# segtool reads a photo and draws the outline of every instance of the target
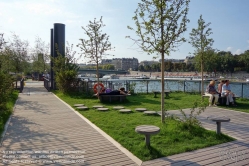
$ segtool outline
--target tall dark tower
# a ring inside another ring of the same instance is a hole
[[[50,68],[51,66],[50,77],[51,87],[49,88],[53,89],[54,81],[54,77],[53,66],[54,66],[51,58],[50,65],[51,65]],[[51,29],[50,42],[50,53],[51,57],[54,57],[53,52],[54,45],[53,40],[53,29]]]
[[[54,29],[51,29],[51,56],[55,58],[58,56],[57,51],[55,50],[59,50],[58,51],[61,55],[65,56],[65,24],[57,23],[54,24]],[[51,89],[55,90],[56,89],[55,74],[52,68],[53,67],[53,63],[51,61]]]

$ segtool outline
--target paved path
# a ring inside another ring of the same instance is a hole
[[[26,86],[22,94],[20,94],[6,133],[2,143],[1,152],[20,151],[14,157],[19,162],[28,162],[26,163],[13,163],[13,165],[27,165],[31,161],[38,162],[31,165],[43,165],[52,161],[51,157],[58,157],[53,159],[53,161],[60,160],[59,163],[51,165],[67,165],[71,163],[74,165],[112,165],[116,166],[121,165],[138,165],[126,155],[111,142],[90,125],[69,107],[60,100],[53,94],[46,91],[39,82],[26,83]],[[5,162],[10,161],[7,157],[13,157],[12,154],[2,154],[2,158]],[[66,157],[68,163],[61,163],[66,161],[63,159]],[[18,160],[17,155],[23,155]],[[81,162],[77,164],[73,164],[72,162]],[[59,156],[65,156],[62,158]]]
[[[222,123],[222,132],[236,138],[236,141],[194,151],[161,158],[144,162],[138,160],[128,153],[124,154],[125,150],[121,148],[117,148],[118,145],[109,138],[103,136],[104,134],[95,127],[89,125],[88,120],[82,118],[68,106],[51,93],[49,93],[42,87],[40,82],[33,81],[26,86],[22,94],[20,94],[12,117],[2,143],[0,150],[2,152],[20,151],[16,154],[15,159],[24,162],[30,162],[31,160],[38,163],[31,164],[29,163],[14,163],[10,165],[43,165],[53,159],[47,157],[57,157],[52,160],[60,160],[59,163],[54,163],[50,165],[67,165],[78,160],[72,157],[78,157],[80,163],[72,163],[70,165],[113,165],[117,166],[126,165],[159,166],[163,165],[176,166],[194,166],[211,165],[215,166],[226,165],[249,165],[249,114],[226,110],[215,107],[209,107],[198,117],[202,122],[204,127],[212,130],[216,130],[216,124],[206,118],[211,115],[222,115],[231,118],[231,122],[227,123]],[[1,160],[12,160],[5,157],[12,155],[10,154],[1,154]],[[179,114],[179,111],[169,111],[173,114]],[[20,159],[16,158],[23,153]],[[64,161],[69,161],[69,163],[61,163]],[[32,159],[29,157],[38,157]],[[185,111],[190,112],[187,108]],[[0,165],[5,165],[2,162]],[[82,160],[85,160],[83,164]]]
[[[207,107],[204,113],[201,114],[198,118],[202,123],[204,128],[210,129],[216,131],[216,123],[206,119],[209,115],[217,116],[226,116],[232,119],[230,122],[226,123],[225,122],[221,124],[221,130],[222,132],[231,136],[238,140],[231,142],[202,149],[194,151],[161,158],[149,161],[143,162],[141,166],[162,166],[166,165],[173,166],[201,166],[205,165],[214,166],[218,166],[225,165],[223,166],[232,165],[242,166],[245,165],[249,165],[249,114],[234,111],[226,110],[215,107]],[[179,111],[169,111],[170,114],[174,114],[179,116],[181,115]],[[183,110],[187,113],[191,111],[188,109]]]

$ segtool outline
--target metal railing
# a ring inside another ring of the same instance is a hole
[[[131,91],[134,93],[151,93],[154,91],[161,91],[161,80],[123,80],[119,79],[121,80],[113,80],[99,81],[103,84],[106,89],[108,88],[112,90],[116,90],[122,87],[124,87],[127,91]],[[165,83],[165,90],[168,89],[171,91],[194,92],[197,93],[201,93],[201,81],[199,80],[167,80],[166,78]],[[232,82],[230,83],[232,91],[238,96],[244,98],[249,98],[249,82]],[[77,86],[77,91],[88,94],[93,94],[94,92],[93,88],[97,81],[85,80],[80,80]],[[51,88],[51,83],[48,78],[47,80],[45,77],[44,82],[44,86],[49,92]],[[204,81],[204,92],[206,87],[209,83],[209,81]]]

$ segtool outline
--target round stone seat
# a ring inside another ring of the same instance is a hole
[[[160,128],[156,126],[150,125],[139,125],[141,126],[137,126],[135,129],[135,133],[136,131],[137,133],[145,135],[145,141],[147,146],[150,146],[150,135],[152,135],[156,134],[160,132]]]
[[[122,113],[130,113],[133,112],[129,109],[120,109],[119,112]]]
[[[94,105],[93,108],[103,108],[103,106],[101,105]]]
[[[156,115],[158,113],[155,111],[144,111],[144,114],[147,115]]]
[[[81,107],[76,107],[77,109],[82,110],[88,110],[89,108],[85,106],[79,106]]]
[[[97,108],[97,110],[102,111],[108,111],[110,109],[108,108]]]
[[[84,104],[74,104],[74,107],[79,107],[84,106]]]
[[[148,110],[145,108],[136,108],[135,110],[139,112],[143,112]]]
[[[124,109],[124,107],[122,106],[116,106],[112,108],[116,110]]]
[[[226,117],[211,117],[213,116],[206,118],[212,121],[216,122],[217,126],[216,133],[219,134],[221,133],[221,122],[229,122],[230,120],[230,118]]]

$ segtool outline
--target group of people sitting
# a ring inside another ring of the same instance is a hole
[[[210,96],[209,101],[209,106],[217,106],[218,101],[219,97],[221,97],[225,96],[226,98],[226,105],[229,105],[230,103],[234,106],[236,106],[233,98],[235,95],[231,90],[231,88],[229,84],[229,80],[221,80],[221,81],[218,85],[218,90],[216,90],[215,86],[215,82],[213,79],[208,86],[207,86],[205,94],[206,95]],[[214,98],[214,103],[213,101]]]
[[[130,94],[130,91],[125,91],[125,89],[126,88],[122,87],[118,90],[114,90],[112,91],[109,89],[105,89],[101,91],[103,92],[95,94],[96,96],[109,95],[125,95]]]

